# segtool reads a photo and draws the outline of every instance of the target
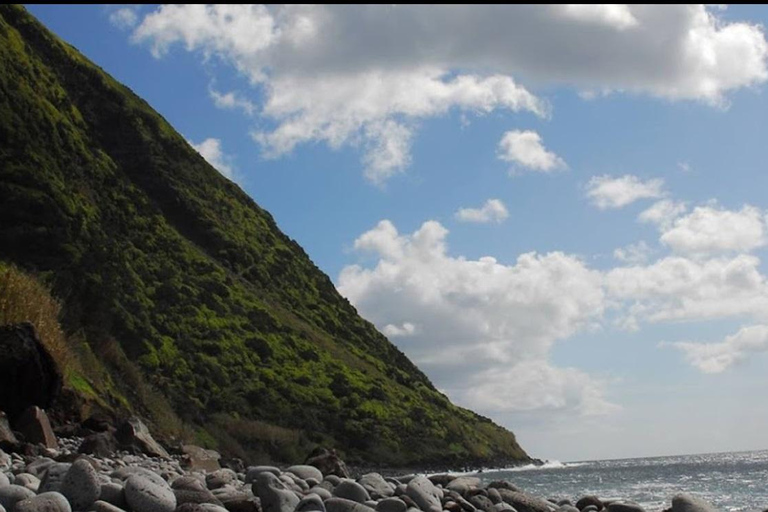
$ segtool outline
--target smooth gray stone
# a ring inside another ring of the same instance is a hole
[[[574,506],[570,504],[563,504],[565,505],[560,505],[556,512],[579,512],[579,509]]]
[[[333,494],[336,497],[348,499],[360,503],[364,503],[370,500],[370,495],[364,487],[358,483],[353,481],[345,480],[335,487]]]
[[[11,484],[10,480],[6,474],[2,472],[0,472],[0,487],[7,486]]]
[[[202,503],[198,505],[202,508],[205,512],[227,512],[227,509],[221,506],[210,503]]]
[[[125,499],[124,487],[120,484],[111,482],[101,484],[99,500],[113,505],[116,507],[123,509],[127,508],[127,503]]]
[[[367,506],[357,502],[343,498],[332,497],[324,502],[327,512],[375,512],[375,510]]]
[[[306,493],[309,490],[310,486],[305,480],[292,473],[284,473],[284,475],[291,480],[295,486],[297,486],[302,494]],[[314,477],[310,480],[315,481]]]
[[[0,506],[0,512],[7,512],[5,508],[1,505]]]
[[[206,483],[202,480],[193,476],[183,476],[174,480],[171,484],[171,488],[175,490],[178,489],[194,491],[201,491],[207,489]]]
[[[398,498],[392,497],[380,500],[377,504],[375,508],[376,512],[406,512],[407,507],[404,501]]]
[[[15,512],[72,512],[71,506],[65,496],[58,492],[46,492],[16,503],[15,508]]]
[[[454,479],[449,482],[444,488],[455,491],[461,494],[463,494],[470,489],[480,487],[481,483],[480,479],[476,477],[463,476]]]
[[[556,509],[556,506],[543,499],[532,496],[525,493],[513,491],[507,489],[497,488],[504,501],[517,510],[528,512],[550,512]]]
[[[444,488],[453,480],[459,477],[448,474],[434,474],[436,475],[431,475],[427,477],[435,486],[440,486]]]
[[[116,478],[124,482],[132,476],[140,476],[148,480],[161,487],[169,487],[168,483],[158,474],[155,472],[145,468],[137,466],[127,466],[118,469],[110,474],[111,477]]]
[[[327,475],[323,480],[323,481],[328,482],[334,487],[341,483],[342,479],[336,475]]]
[[[588,505],[582,509],[582,512],[598,512],[599,508],[594,505]]]
[[[480,494],[477,494],[469,496],[468,501],[474,506],[478,509],[487,512],[498,512],[498,510],[493,503],[487,496]]]
[[[163,486],[139,474],[134,474],[127,479],[125,485],[125,492],[126,500],[130,508],[135,512],[173,512],[176,507],[176,498],[173,492],[164,480],[161,479]]]
[[[490,489],[486,489],[488,497],[494,504],[498,504],[502,503],[503,500],[500,494],[497,489],[493,488],[488,488]]]
[[[295,509],[295,512],[326,512],[326,509],[322,499],[318,494],[310,493],[305,496],[298,504]]]
[[[95,512],[127,512],[123,508],[115,506],[114,504],[102,500],[98,500],[93,503],[93,507],[92,507]]]
[[[319,481],[323,481],[323,475],[321,471],[317,468],[313,466],[307,465],[295,465],[287,468],[286,472],[290,472],[303,479],[314,478]]]
[[[320,499],[326,500],[332,498],[332,492],[325,488],[318,485],[318,486],[313,487],[307,492],[316,494],[322,498]]]
[[[12,484],[11,485],[0,487],[0,506],[2,506],[9,512],[14,512],[15,504],[18,502],[35,496],[35,493],[25,487]]]
[[[40,479],[33,475],[29,473],[21,473],[16,475],[14,482],[16,485],[20,485],[26,487],[36,493],[39,489],[41,483]],[[0,486],[2,486],[2,476],[0,476]]]
[[[598,510],[602,509],[604,505],[600,498],[594,495],[587,495],[582,497],[576,502],[575,506],[580,510],[584,510],[584,508],[590,505],[595,506]]]
[[[439,489],[427,478],[423,476],[418,476],[410,480],[406,488],[406,495],[410,497],[423,512],[442,512],[441,500],[443,496],[443,492]]]
[[[627,503],[616,502],[610,503],[607,507],[608,512],[646,512],[640,505],[633,503]]]
[[[49,466],[55,463],[55,461],[46,457],[42,457],[44,458],[37,459],[27,465],[25,469],[26,472],[34,475],[42,479],[45,473]]]
[[[406,494],[407,485],[402,483],[395,486],[395,496],[402,496]]]
[[[493,504],[493,508],[495,512],[517,512],[515,508],[508,504],[504,502],[497,504]]]
[[[245,483],[253,483],[258,475],[263,472],[268,472],[273,474],[276,476],[281,476],[281,471],[277,468],[273,466],[249,466],[246,471]]]
[[[87,511],[92,504],[100,497],[101,490],[101,486],[96,472],[92,465],[86,460],[81,458],[75,461],[70,468],[63,479],[60,492],[67,498],[73,510],[78,511]]]
[[[71,467],[71,463],[66,463],[54,462],[48,466],[41,480],[38,492],[42,493],[55,491],[60,492],[64,478]]]
[[[320,482],[320,481],[314,478],[309,478],[304,480],[310,489],[311,488],[318,485]]]
[[[716,512],[716,509],[710,504],[700,498],[687,493],[679,493],[672,498],[672,512]]]
[[[260,472],[256,478],[254,486],[254,492],[261,500],[261,505],[264,512],[294,512],[294,511],[300,500],[296,493],[287,488],[283,482],[270,472]]]
[[[457,492],[447,490],[444,494],[458,504],[459,504],[462,509],[467,512],[476,512],[476,507],[469,502]]]
[[[223,468],[208,474],[205,479],[207,487],[212,490],[237,481],[237,476],[235,472],[228,468]]]
[[[389,483],[378,473],[368,473],[358,479],[358,483],[365,488],[373,499],[387,498],[394,496],[394,486]]]

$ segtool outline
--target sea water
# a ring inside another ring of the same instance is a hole
[[[648,512],[659,511],[670,507],[672,497],[679,492],[687,492],[702,498],[719,510],[728,511],[762,511],[768,509],[768,450],[758,451],[674,456],[565,463],[550,462],[540,467],[529,466],[502,470],[486,470],[476,475],[486,484],[494,480],[508,480],[530,494],[546,498],[569,499],[573,502],[586,495],[596,495],[602,498],[617,498],[634,501],[643,506]]]

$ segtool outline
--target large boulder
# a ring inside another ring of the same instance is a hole
[[[46,492],[32,497],[16,503],[15,512],[72,512],[72,506],[63,495],[57,492]]]
[[[0,326],[0,352],[3,356],[0,360],[0,409],[6,412],[12,421],[32,404],[43,408],[49,408],[62,389],[62,376],[53,359],[41,342],[32,323],[25,323]]]
[[[18,445],[18,441],[15,436],[10,426],[6,413],[0,410],[0,447],[13,448]]]
[[[422,512],[442,512],[441,500],[443,497],[443,492],[432,483],[427,477],[421,476],[417,476],[408,483],[406,490],[406,495],[412,499]]]
[[[90,506],[100,497],[101,491],[101,484],[99,480],[98,475],[92,465],[84,458],[80,458],[74,462],[65,475],[62,483],[60,493],[66,497],[74,510],[79,511],[90,510]]]
[[[54,433],[47,415],[43,409],[34,405],[27,408],[18,418],[15,423],[16,430],[24,436],[24,440],[30,443],[43,445],[47,448],[58,449],[58,442]]]
[[[358,481],[359,484],[363,486],[374,499],[378,499],[390,497],[394,495],[394,487],[388,482],[378,473],[369,473],[362,476]]]
[[[136,450],[151,456],[158,457],[171,458],[168,453],[151,435],[146,425],[137,417],[131,417],[120,424],[115,434],[118,441],[123,447]]]
[[[293,512],[300,501],[296,493],[287,488],[285,484],[270,472],[265,471],[258,474],[255,481],[254,490],[261,500],[261,505],[264,512]]]

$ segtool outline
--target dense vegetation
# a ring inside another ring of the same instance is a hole
[[[202,444],[253,459],[299,459],[313,443],[338,446],[352,460],[397,464],[528,459],[512,433],[465,409],[454,406],[434,388],[425,375],[339,295],[329,278],[317,269],[299,245],[280,232],[271,216],[234,184],[219,174],[151,107],[41,25],[21,7],[2,5],[0,9],[0,258],[41,279],[62,303],[61,322],[79,366],[68,373],[70,387],[78,392],[86,409],[98,407],[117,413],[133,410],[147,416],[164,436],[193,437]]]

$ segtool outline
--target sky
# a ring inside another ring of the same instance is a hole
[[[299,243],[357,309],[424,370],[436,386],[453,400],[511,429],[531,456],[566,461],[768,448],[768,265],[768,142],[766,6],[256,6],[33,6],[29,12],[156,108],[211,164],[273,214],[280,228]]]

